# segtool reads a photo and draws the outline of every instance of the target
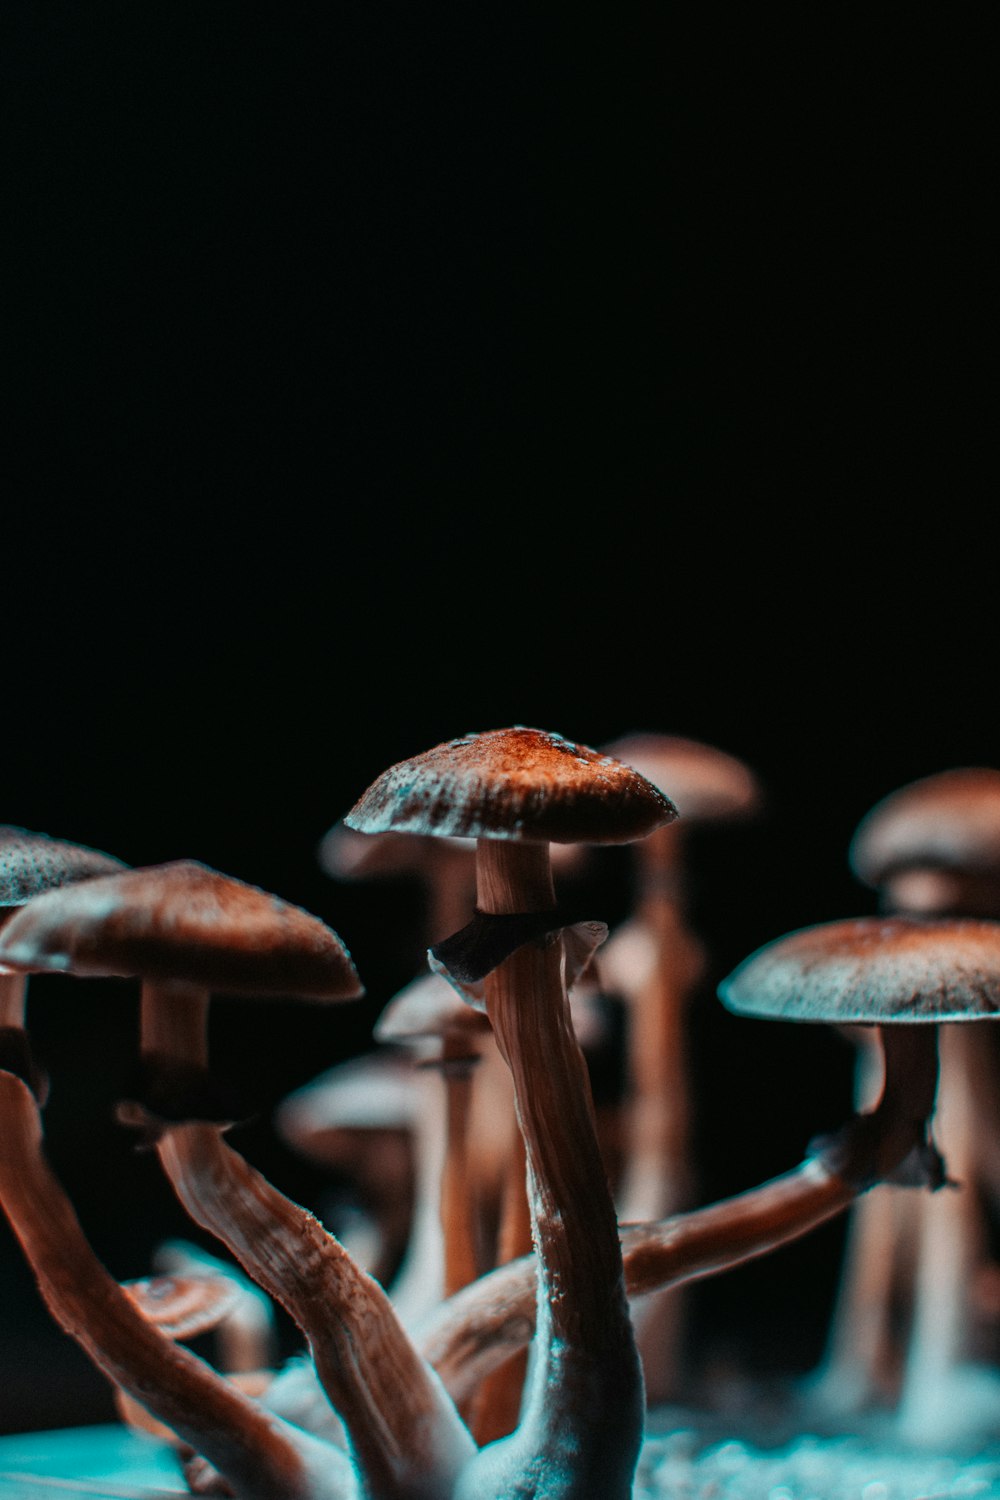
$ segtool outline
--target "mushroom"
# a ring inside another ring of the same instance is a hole
[[[621,1237],[628,1294],[635,1297],[729,1269],[796,1239],[843,1210],[882,1179],[899,1171],[912,1186],[940,1186],[944,1170],[927,1138],[927,1121],[934,1107],[937,1065],[934,1030],[896,1023],[1000,1007],[1000,928],[991,924],[944,922],[930,926],[863,918],[794,933],[752,954],[721,985],[720,994],[731,1010],[840,1024],[845,1019],[873,1025],[876,1044],[884,1053],[884,1079],[878,1104],[833,1134],[813,1142],[806,1160],[796,1169],[729,1200],[650,1223],[622,1225]],[[530,1337],[535,1266],[531,1257],[482,1278],[444,1305],[418,1332],[419,1343],[458,1401],[491,1368]]]
[[[736,757],[697,740],[654,732],[634,732],[614,740],[603,748],[641,773],[670,797],[681,815],[678,821],[662,826],[634,847],[635,907],[633,916],[610,939],[598,959],[604,983],[624,996],[627,1015],[627,1066],[622,1175],[615,1192],[619,1217],[625,1221],[654,1220],[691,1206],[694,1197],[688,1004],[705,968],[705,955],[690,922],[686,847],[690,828],[747,818],[758,810],[762,794],[752,771]],[[654,1297],[633,1311],[650,1404],[678,1398],[684,1385],[684,1330],[688,1313],[682,1296],[678,1292]]]
[[[416,1065],[419,1098],[414,1125],[416,1166],[413,1227],[403,1265],[388,1291],[401,1318],[410,1327],[430,1308],[475,1278],[481,1269],[478,1215],[468,1149],[474,1072],[491,1031],[486,1017],[462,1002],[443,977],[431,972],[412,981],[390,1000],[375,1023],[375,1040],[408,1048]]]
[[[537,1326],[521,1419],[514,1433],[487,1445],[468,1463],[455,1489],[459,1500],[531,1494],[539,1500],[574,1500],[600,1495],[605,1500],[630,1497],[645,1419],[642,1379],[624,1287],[621,1250],[611,1194],[600,1155],[585,1065],[572,1025],[565,968],[564,917],[556,908],[548,843],[623,843],[643,837],[677,815],[669,800],[637,772],[608,756],[544,730],[517,726],[457,738],[389,768],[373,783],[344,818],[347,825],[365,833],[399,832],[476,839],[477,907],[473,920],[456,939],[436,945],[435,957],[457,980],[483,981],[485,1010],[513,1077],[517,1112],[526,1150],[532,1221],[538,1260]]]
[[[338,1184],[345,1184],[349,1202],[336,1201],[321,1217],[357,1263],[386,1286],[396,1275],[406,1249],[412,1218],[414,1161],[413,1138],[418,1089],[410,1060],[396,1049],[382,1048],[351,1057],[330,1067],[284,1097],[274,1113],[276,1132],[295,1151],[333,1174]]]
[[[95,1256],[64,1191],[45,1160],[38,1103],[23,1080],[0,1067],[0,1115],[4,1140],[0,1158],[0,1201],[33,1272],[50,1313],[115,1386],[125,1390],[192,1449],[206,1456],[240,1500],[357,1500],[357,1486],[345,1454],[264,1411],[212,1369],[154,1326]]]
[[[0,929],[13,910],[45,891],[77,881],[127,868],[123,861],[95,849],[11,825],[0,825]],[[2,1035],[9,1030],[24,1031],[27,974],[0,966],[0,1045],[4,1045]],[[6,1047],[25,1048],[24,1039],[7,1036]]]
[[[814,1394],[828,1406],[854,1410],[875,1398],[896,1408],[898,1432],[912,1441],[933,1442],[963,1435],[982,1422],[983,1403],[994,1405],[1000,1390],[997,1377],[975,1353],[979,1317],[974,1291],[988,1262],[989,1225],[981,1194],[1000,1197],[1000,1084],[994,1035],[979,1026],[945,1025],[940,1034],[941,1070],[937,1117],[959,1191],[916,1202],[890,1194],[873,1196],[853,1215],[827,1355],[818,1372]],[[1000,770],[965,766],[922,778],[886,795],[860,820],[849,849],[849,864],[857,878],[877,892],[881,910],[916,917],[1000,917]],[[894,1301],[904,1309],[910,1327],[901,1340],[890,1321]],[[865,1089],[866,1053],[861,1044],[858,1091]],[[950,1400],[941,1399],[946,1385],[952,1388]]]
[[[162,1298],[164,1282],[185,1282],[193,1292],[201,1285],[207,1293],[217,1287],[220,1294],[218,1313],[213,1325],[219,1349],[218,1366],[225,1374],[253,1374],[270,1368],[276,1356],[276,1332],[273,1303],[260,1288],[237,1268],[189,1241],[174,1239],[160,1244],[154,1253],[153,1266],[157,1274],[153,1281]]]
[[[433,1373],[416,1352],[383,1290],[356,1266],[339,1243],[308,1211],[286,1198],[222,1139],[226,1121],[206,1072],[209,993],[333,1000],[357,997],[362,991],[352,962],[338,935],[317,918],[263,891],[191,861],[177,861],[97,879],[34,899],[0,935],[0,961],[80,975],[121,975],[142,980],[142,1048],[151,1084],[146,1097],[124,1110],[122,1117],[153,1132],[161,1161],[184,1207],[199,1225],[218,1237],[259,1285],[294,1317],[308,1340],[319,1377],[346,1430],[360,1483],[375,1496],[414,1499],[442,1494],[474,1449],[471,1437]]]

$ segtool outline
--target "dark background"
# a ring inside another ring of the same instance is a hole
[[[851,1052],[832,1034],[729,1018],[713,984],[755,946],[798,925],[874,909],[845,863],[851,831],[874,800],[921,774],[997,760],[995,495],[995,85],[976,9],[734,8],[314,7],[68,5],[6,7],[0,53],[4,180],[1,820],[100,847],[135,865],[191,856],[301,904],[333,924],[353,952],[368,997],[335,1014],[289,1005],[217,1006],[215,1056],[260,1104],[234,1143],[310,1205],[325,1183],[275,1140],[268,1112],[288,1089],[367,1045],[374,1016],[421,961],[420,896],[415,886],[347,887],[319,870],[317,842],[384,767],[455,734],[525,722],[595,746],[638,728],[698,737],[747,760],[768,790],[762,819],[693,840],[694,910],[713,960],[691,1027],[704,1199],[779,1172],[850,1105]],[[53,1083],[45,1121],[51,1156],[98,1251],[119,1278],[143,1275],[162,1235],[190,1232],[149,1156],[137,1156],[110,1115],[135,1047],[136,997],[130,986],[37,979],[30,1026]],[[819,1355],[843,1231],[837,1227],[700,1290],[704,1351],[762,1371],[806,1369]],[[108,1387],[47,1317],[6,1227],[0,1228],[1,1429],[107,1420]],[[613,922],[628,911],[628,864],[612,855],[588,887],[594,915]]]

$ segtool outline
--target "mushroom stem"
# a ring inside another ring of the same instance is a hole
[[[324,1390],[342,1420],[366,1491],[382,1500],[441,1496],[474,1450],[472,1440],[442,1386],[412,1344],[382,1288],[355,1265],[338,1241],[306,1210],[291,1202],[223,1141],[218,1127],[190,1124],[168,1130],[159,1144],[160,1159],[184,1207],[202,1227],[219,1237],[266,1292],[283,1305],[305,1334]]]
[[[482,1450],[463,1475],[457,1493],[461,1498],[496,1494],[567,1500],[600,1494],[603,1500],[626,1500],[631,1495],[644,1418],[642,1379],[627,1303],[617,1222],[599,1147],[585,1061],[575,1035],[564,978],[562,939],[543,944],[529,943],[517,950],[485,979],[486,1008],[497,1042],[511,1069],[518,1117],[525,1144],[538,1275],[535,1342],[521,1419],[515,1432]],[[548,844],[480,838],[477,845],[477,904],[484,913],[544,911],[555,907]]]
[[[23,1028],[25,1024],[25,1010],[27,975],[23,973],[8,973],[0,969],[0,1028]]]
[[[917,1271],[911,1332],[899,1399],[898,1420],[900,1433],[909,1440],[926,1442],[949,1437],[958,1419],[948,1387],[958,1369],[972,1361],[974,1324],[971,1293],[977,1268],[986,1261],[982,1212],[977,1196],[978,1136],[983,1127],[967,1085],[976,1050],[984,1045],[977,1024],[957,1023],[941,1027],[942,1078],[940,1120],[942,1139],[947,1141],[949,1164],[954,1171],[956,1192],[924,1202],[918,1226]]]
[[[480,1251],[477,1233],[479,1219],[470,1159],[470,1127],[473,1081],[477,1065],[475,1060],[468,1058],[466,1045],[444,1038],[442,1063],[447,1110],[447,1134],[445,1158],[441,1184],[441,1215],[444,1237],[444,1294],[448,1297],[475,1279],[479,1272]]]
[[[165,1131],[158,1144],[159,1158],[181,1202],[195,1221],[222,1241],[259,1285],[288,1311],[307,1337],[324,1390],[342,1419],[365,1487],[380,1500],[440,1496],[474,1450],[472,1439],[443,1388],[413,1346],[384,1291],[354,1263],[339,1242],[307,1210],[290,1201],[223,1141],[218,1126],[186,1123]],[[143,1049],[187,1063],[204,1063],[207,998],[191,986],[143,984]]]
[[[925,1142],[926,1121],[933,1109],[937,1067],[933,1026],[892,1026],[879,1028],[886,1053],[886,1076],[881,1099],[872,1113],[852,1119],[844,1131],[849,1150],[826,1149],[779,1177],[732,1198],[656,1222],[621,1226],[621,1238],[627,1294],[633,1298],[732,1268],[793,1241],[836,1215]],[[535,1319],[536,1258],[530,1255],[490,1273],[443,1305],[418,1333],[419,1345],[457,1402],[466,1400],[482,1378],[530,1341]]]
[[[447,1157],[447,1101],[444,1078],[432,1067],[420,1067],[416,1080],[417,1100],[413,1141],[414,1172],[412,1221],[402,1262],[388,1289],[396,1314],[405,1327],[411,1326],[440,1301],[444,1291],[444,1266],[446,1262],[446,1243],[442,1214],[442,1189]]]
[[[214,1465],[242,1500],[345,1500],[356,1490],[342,1455],[261,1411],[201,1361],[150,1324],[94,1255],[65,1193],[43,1157],[40,1111],[25,1084],[0,1070],[0,1102],[4,1147],[0,1155],[0,1200],[35,1275],[47,1307],[62,1329],[79,1343],[102,1372]]]

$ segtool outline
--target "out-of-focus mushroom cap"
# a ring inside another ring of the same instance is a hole
[[[752,771],[739,759],[714,747],[691,739],[652,732],[636,732],[619,738],[604,747],[605,751],[636,769],[671,799],[685,823],[696,821],[719,821],[746,817],[757,811],[761,800],[761,789]]]
[[[739,964],[719,986],[719,996],[729,1010],[747,1016],[840,1024],[979,1020],[1000,1015],[1000,923],[970,919],[925,919],[896,916],[841,920],[799,930],[765,945]]]
[[[1000,872],[1000,770],[980,767],[955,768],[913,782],[884,797],[860,821],[849,846],[848,859],[854,875],[869,886],[878,887],[895,872],[912,865],[936,866],[988,873]]]
[[[399,1052],[380,1051],[361,1055],[337,1064],[286,1096],[275,1112],[275,1125],[283,1139],[305,1150],[319,1138],[332,1132],[366,1130],[409,1130],[414,1124],[419,1106],[418,1087],[411,1062]]]
[[[420,839],[411,835],[388,832],[373,837],[350,828],[342,820],[331,828],[320,842],[318,856],[320,867],[331,877],[344,880],[364,880],[408,874],[424,874],[429,860],[440,855],[442,843],[457,855],[468,853],[470,866],[474,863],[475,845],[473,840],[458,838],[444,840]]]
[[[642,838],[677,816],[677,809],[663,793],[636,770],[611,757],[547,731],[517,726],[470,735],[447,742],[389,768],[378,777],[344,818],[348,826],[365,833],[381,833],[387,830],[441,836],[566,843],[623,843]]]
[[[431,972],[412,981],[396,994],[385,1006],[374,1026],[373,1035],[379,1042],[404,1043],[431,1038],[480,1036],[492,1030],[487,1017],[463,1000],[453,986],[438,973]]]
[[[0,825],[0,908],[18,907],[46,891],[78,881],[125,870],[127,866],[123,861],[97,850],[10,825]]]
[[[0,961],[11,967],[88,976],[113,976],[184,982],[229,994],[331,1001],[356,998],[364,993],[350,956],[337,934],[319,919],[277,897],[193,861],[178,861],[86,880],[41,894],[14,914],[0,932]]]

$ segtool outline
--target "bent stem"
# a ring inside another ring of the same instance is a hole
[[[530,943],[518,949],[486,978],[486,1009],[498,1044],[512,1072],[517,1113],[525,1145],[538,1272],[536,1334],[520,1422],[514,1433],[483,1449],[461,1480],[460,1497],[493,1493],[567,1499],[600,1494],[604,1500],[630,1497],[642,1435],[644,1408],[641,1372],[629,1315],[616,1218],[599,1148],[586,1064],[575,1035],[564,976],[562,938],[544,944]],[[545,911],[556,906],[547,845],[480,839],[477,846],[477,904],[486,913]]]
[[[927,1120],[933,1110],[937,1071],[935,1026],[896,1026],[879,1028],[887,1059],[882,1099],[871,1113],[852,1119],[830,1147],[777,1178],[727,1200],[657,1222],[621,1226],[621,1241],[627,1293],[634,1298],[680,1283],[714,1275],[788,1244],[837,1215],[924,1143]],[[534,1255],[497,1269],[451,1299],[418,1332],[419,1346],[457,1402],[467,1400],[482,1378],[530,1341],[534,1329],[537,1262]]]
[[[220,1239],[259,1285],[288,1311],[307,1337],[322,1386],[343,1422],[365,1491],[382,1500],[415,1500],[443,1495],[474,1451],[473,1441],[441,1384],[408,1337],[383,1289],[354,1263],[339,1242],[309,1212],[284,1196],[244,1159],[225,1144],[218,1126],[194,1123],[168,1128],[157,1145],[161,1162],[183,1206],[197,1223]],[[207,995],[193,987],[147,983],[143,986],[142,1019],[144,1051],[203,1066],[207,1058]]]
[[[22,1080],[0,1070],[0,1103],[4,1148],[0,1155],[0,1199],[53,1317],[112,1382],[123,1389],[219,1470],[242,1500],[346,1500],[355,1490],[342,1455],[323,1444],[317,1466],[318,1441],[291,1429],[260,1410],[202,1362],[151,1325],[97,1259],[62,1188],[43,1157],[41,1120],[36,1102]],[[317,1477],[324,1468],[329,1478]]]

